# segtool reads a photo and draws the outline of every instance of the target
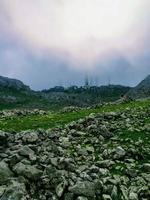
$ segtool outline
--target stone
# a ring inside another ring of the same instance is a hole
[[[37,180],[39,177],[40,179],[40,177],[42,173],[42,171],[38,169],[37,168],[36,166],[26,165],[21,162],[19,163],[18,163],[15,165],[13,169],[15,173],[21,176],[27,177],[29,179],[33,180]]]
[[[88,154],[87,149],[85,148],[81,148],[83,149],[79,149],[77,153],[79,154],[77,155],[87,156]]]
[[[116,158],[120,158],[124,157],[126,153],[124,149],[120,146],[119,145],[116,149]]]
[[[99,168],[99,174],[102,176],[107,176],[109,174],[109,170],[105,168]]]
[[[13,175],[12,171],[10,170],[8,164],[6,162],[2,161],[0,163],[0,184],[5,184]]]
[[[112,199],[115,200],[118,198],[118,190],[116,186],[113,186],[113,191],[112,189],[111,195]]]
[[[8,133],[1,131],[0,132],[0,145],[6,145],[7,144],[8,134]]]
[[[89,197],[93,197],[94,199],[95,193],[95,188],[93,183],[88,181],[83,181],[85,182],[77,182],[74,186],[70,187],[69,188],[68,190],[76,195],[80,196]]]
[[[63,128],[58,127],[54,129],[33,131],[29,130],[18,133],[5,133],[0,130],[0,200],[24,200],[31,199],[36,200],[40,199],[45,200],[56,200],[60,199],[69,200],[97,200],[101,199],[110,200],[128,200],[149,199],[150,173],[150,166],[149,162],[142,163],[142,158],[148,158],[149,152],[149,147],[148,143],[149,133],[147,129],[143,129],[144,125],[144,121],[150,113],[150,109],[144,108],[131,108],[133,109],[123,111],[119,110],[115,113],[102,113],[73,122],[71,126],[67,125]],[[30,112],[25,111],[12,111],[8,114],[5,110],[7,117],[18,116],[25,116],[29,114],[40,114],[39,110]],[[139,138],[132,139],[132,132],[127,136],[121,137],[124,129],[128,130],[130,125]],[[1,110],[0,115],[1,118]]]
[[[10,168],[11,167],[15,165],[23,159],[23,157],[16,153],[9,157],[10,161],[9,159]]]
[[[0,185],[0,198],[2,196],[7,188],[7,186],[6,185],[2,185],[1,187]]]
[[[109,195],[103,194],[102,198],[104,199],[102,200],[112,200],[111,196]]]
[[[72,159],[66,158],[62,158],[59,160],[58,167],[59,169],[63,169],[69,171],[75,171],[75,166]]]
[[[86,197],[81,196],[76,199],[77,200],[88,200],[88,198]]]
[[[150,163],[144,163],[142,167],[145,172],[150,172]]]
[[[113,135],[106,127],[105,125],[104,125],[100,127],[100,134],[106,139],[108,139],[112,137]]]
[[[6,189],[1,198],[1,200],[27,200],[28,198],[28,196],[26,196],[26,192],[25,185],[24,183],[20,183],[14,180]]]
[[[87,152],[92,153],[94,153],[94,147],[90,146],[86,146],[86,148]]]
[[[22,156],[26,156],[29,157],[29,156],[34,154],[34,151],[26,145],[27,146],[23,146],[20,148],[18,153]]]
[[[131,192],[130,192],[129,196],[129,200],[138,200],[138,197],[137,193]]]
[[[122,193],[122,197],[125,199],[123,200],[129,200],[128,197],[128,191],[126,186],[122,185],[121,184],[120,189]]]
[[[97,161],[96,164],[98,167],[104,168],[108,168],[114,165],[116,163],[114,161],[110,160],[104,160],[100,161]]]
[[[65,181],[61,183],[56,187],[56,195],[60,198],[61,198],[64,192],[67,185],[67,182]]]
[[[58,158],[50,158],[50,162],[53,166],[57,167],[58,165]]]
[[[74,194],[72,193],[66,193],[64,196],[64,200],[74,200]]]
[[[27,143],[33,143],[37,141],[38,139],[38,134],[35,132],[29,132],[25,133],[23,137],[23,141]]]

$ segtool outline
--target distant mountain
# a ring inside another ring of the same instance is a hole
[[[24,90],[29,91],[30,90],[29,86],[27,86],[22,82],[21,81],[16,79],[12,79],[7,77],[0,76],[0,88],[6,88],[20,90]]]
[[[65,88],[57,86],[48,90],[43,90],[42,93],[45,98],[49,100],[48,101],[57,103],[62,105],[71,106],[89,106],[100,103],[105,102],[116,101],[122,95],[126,94],[131,88],[129,87],[118,85],[109,85],[107,86],[94,86],[82,87],[72,86],[68,88]]]
[[[6,77],[0,76],[0,109],[15,108],[21,107],[22,108],[42,108],[47,106],[47,101],[43,98],[39,92],[36,92],[30,89],[30,87],[25,85],[24,83],[19,80],[15,79],[8,78]]]
[[[96,86],[73,86],[66,88],[59,86],[45,90],[37,92],[32,90],[22,82],[20,80],[12,79],[6,77],[0,76],[0,109],[7,108],[19,108],[17,107],[26,108],[37,108],[53,110],[57,110],[67,106],[74,106],[85,107],[94,105],[105,102],[110,102],[118,100],[121,96],[126,94],[134,98],[141,98],[150,97],[150,74],[141,82],[134,88],[118,85]]]
[[[138,85],[130,90],[127,94],[127,95],[137,99],[138,98],[143,98],[150,97],[150,75],[148,75],[145,79],[141,81]]]

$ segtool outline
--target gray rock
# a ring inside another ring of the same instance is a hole
[[[92,146],[86,146],[86,148],[87,152],[92,153],[94,153],[94,147]]]
[[[29,156],[34,154],[34,151],[26,145],[27,146],[22,146],[19,151],[18,153],[22,156],[26,156],[29,157]]]
[[[138,197],[137,193],[131,192],[130,192],[129,196],[129,200],[138,200]]]
[[[9,157],[9,162],[11,167],[15,165],[23,159],[23,157],[16,153],[13,154],[13,155]]]
[[[150,172],[150,163],[144,163],[142,167],[144,171],[149,172]]]
[[[23,137],[23,141],[27,143],[33,143],[37,141],[38,139],[38,134],[35,132],[29,132],[25,133]]]
[[[29,179],[36,180],[39,178],[40,178],[40,177],[42,173],[42,171],[38,169],[37,168],[36,166],[26,165],[21,162],[17,164],[16,164],[13,169],[15,173],[21,176],[26,177]]]
[[[76,199],[77,200],[88,200],[88,198],[86,197],[81,196]]]
[[[120,191],[121,189],[123,199],[128,200],[128,190],[126,186],[122,185],[120,187]]]
[[[104,124],[103,126],[101,126],[100,130],[100,134],[105,138],[107,139],[112,137],[113,135],[106,127]]]
[[[79,154],[77,155],[81,155],[86,156],[88,155],[88,153],[86,148],[81,148],[83,149],[79,149],[77,153]]]
[[[53,166],[57,167],[58,165],[58,158],[50,158],[50,162]]]
[[[64,196],[64,200],[74,200],[74,194],[72,193],[66,193]]]
[[[0,185],[0,196],[1,198],[7,188],[7,186],[6,185],[2,185],[1,187]]]
[[[8,133],[1,131],[0,132],[0,145],[6,145],[7,144],[8,134]]]
[[[67,185],[67,182],[65,181],[61,183],[56,187],[56,194],[59,198],[62,197],[63,194]]]
[[[5,187],[5,192],[3,194],[1,198],[1,200],[27,200],[28,198],[27,191],[26,193],[25,185],[24,183],[20,183],[14,180],[6,189]]]
[[[103,194],[102,198],[103,196],[103,200],[112,200],[111,196],[109,195]]]
[[[99,174],[102,176],[107,176],[109,174],[109,170],[105,168],[99,168]]]
[[[121,158],[125,156],[126,152],[121,146],[118,146],[116,149],[116,158]]]
[[[0,164],[0,184],[3,184],[7,182],[13,175],[12,171],[10,170],[7,163],[3,161],[1,161]]]
[[[68,158],[61,158],[58,163],[58,167],[59,169],[63,169],[69,171],[75,171],[75,166],[73,160]]]
[[[93,197],[94,199],[95,193],[95,187],[93,183],[88,181],[83,181],[85,182],[77,182],[74,186],[70,187],[69,186],[69,191],[79,196],[89,197]]]
[[[72,144],[69,142],[69,138],[67,137],[63,137],[59,138],[59,140],[62,144],[64,147],[68,147]]]
[[[31,89],[27,86],[22,83],[24,82],[20,82],[22,81],[16,79],[12,79],[7,77],[0,76],[0,85],[1,87],[14,88],[18,90],[22,90],[20,89],[25,90],[29,90]]]
[[[105,160],[101,161],[97,161],[96,164],[96,165],[102,168],[108,168],[114,165],[116,163],[114,161],[110,160]]]
[[[112,199],[115,200],[118,198],[118,190],[116,186],[113,186],[113,191],[112,189],[111,195]]]

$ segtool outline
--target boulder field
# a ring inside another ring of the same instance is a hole
[[[62,128],[58,128],[46,130],[40,129],[35,131],[31,130],[23,131],[19,133],[7,133],[0,130],[0,200],[139,200],[150,200],[150,127],[149,123],[145,123],[145,119],[148,119],[150,115],[150,109],[127,109],[123,112],[114,112],[99,114],[91,114],[87,117],[71,123]]]

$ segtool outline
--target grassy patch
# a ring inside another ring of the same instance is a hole
[[[45,129],[52,128],[60,126],[64,126],[64,125],[77,120],[81,118],[83,118],[87,116],[91,113],[102,113],[114,111],[116,112],[125,110],[128,108],[132,109],[133,108],[138,108],[142,107],[143,109],[148,107],[150,104],[150,100],[147,100],[143,101],[137,101],[129,103],[120,104],[116,105],[115,104],[113,105],[108,104],[108,105],[100,107],[101,108],[91,109],[84,109],[77,112],[60,113],[56,113],[47,115],[34,115],[19,117],[13,117],[10,119],[1,119],[0,122],[0,129],[6,131],[20,131],[28,129],[34,129],[41,128]]]

